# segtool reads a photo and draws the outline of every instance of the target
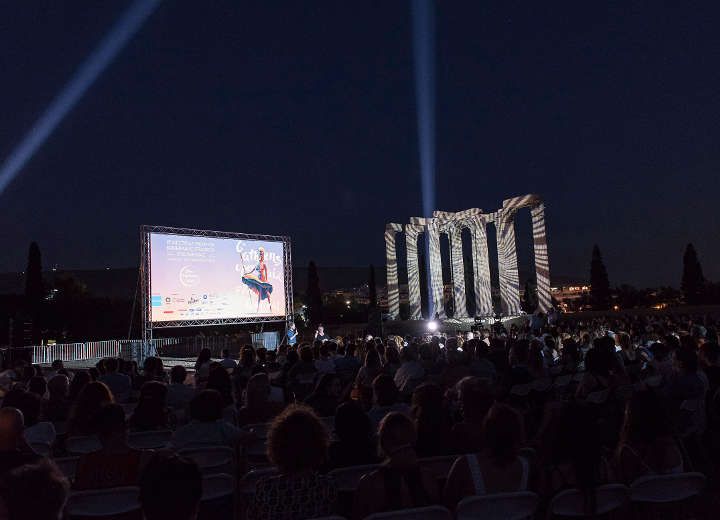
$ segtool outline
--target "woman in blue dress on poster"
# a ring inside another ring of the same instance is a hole
[[[267,267],[264,261],[264,247],[258,247],[259,259],[258,264],[253,269],[242,276],[242,280],[248,287],[252,291],[258,296],[257,305],[257,310],[258,314],[261,301],[267,299],[269,306],[270,312],[272,312],[272,307],[270,297],[273,287],[268,281]]]

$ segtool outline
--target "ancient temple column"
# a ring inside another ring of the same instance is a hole
[[[396,247],[396,232],[402,232],[402,225],[393,223],[386,224],[385,234],[386,250],[387,290],[388,312],[390,319],[395,320],[399,318],[399,300],[398,271]]]
[[[420,286],[417,245],[419,233],[423,231],[424,226],[412,224],[406,224],[405,228],[407,259],[408,283],[409,309],[409,319],[417,320],[421,318],[421,309]]]
[[[538,302],[538,308],[543,312],[547,312],[551,307],[551,294],[550,283],[549,260],[545,220],[544,217],[544,204],[540,203],[531,208],[531,213],[533,233],[533,243]]]
[[[440,247],[440,234],[439,225],[436,219],[427,219],[426,227],[428,234],[429,242],[430,276],[430,294],[429,317],[432,319],[437,314],[440,319],[445,319],[446,315],[444,305],[444,286],[442,278],[442,261]]]
[[[453,224],[448,227],[448,233],[452,278],[454,307],[455,311],[454,318],[463,318],[468,317],[466,301],[466,294],[464,264],[462,245],[462,228],[457,225]]]
[[[484,217],[477,216],[470,221],[470,228],[472,243],[474,286],[476,309],[476,316],[490,316],[494,314],[493,309],[491,287],[491,282],[487,236],[486,221]]]
[[[517,260],[517,250],[514,223],[515,211],[499,210],[496,219],[499,271],[500,291],[502,310],[507,315],[516,315],[520,313],[519,278]]]

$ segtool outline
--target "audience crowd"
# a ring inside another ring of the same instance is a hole
[[[701,471],[712,477],[720,452],[720,349],[715,322],[709,318],[666,316],[597,318],[584,321],[535,315],[524,324],[506,327],[500,322],[471,332],[410,337],[342,337],[280,346],[276,352],[245,346],[235,354],[224,350],[218,360],[208,348],[200,352],[191,370],[179,364],[167,370],[161,358],[147,358],[140,369],[131,361],[107,358],[88,370],[68,370],[60,360],[45,369],[18,361],[0,376],[3,383],[0,416],[0,498],[7,518],[56,519],[72,492],[137,485],[144,518],[196,519],[202,494],[202,471],[187,450],[212,446],[229,448],[234,454],[234,479],[266,469],[249,493],[237,491],[236,516],[261,519],[312,518],[336,514],[359,519],[373,513],[438,504],[454,510],[463,497],[528,490],[540,495],[542,509],[555,494],[575,487],[590,496],[598,485],[614,482],[629,484],[642,476]],[[369,465],[352,494],[339,487],[333,469]],[[55,462],[76,454],[73,442],[93,438],[94,448],[79,454],[73,475],[62,474]],[[166,432],[166,444],[145,450],[134,441],[143,432]],[[427,460],[448,460],[441,474],[432,470]]]

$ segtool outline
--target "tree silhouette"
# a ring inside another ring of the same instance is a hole
[[[28,319],[31,324],[30,338],[31,344],[38,344],[40,339],[40,317],[44,294],[43,285],[42,272],[41,253],[37,242],[32,242],[29,247],[27,267],[25,273],[25,305]]]
[[[377,294],[374,265],[371,264],[369,268],[369,278],[368,282],[369,298],[369,306],[371,310],[377,307]]]
[[[592,255],[590,274],[591,291],[590,298],[592,306],[594,310],[607,310],[610,305],[610,285],[607,272],[598,246],[594,244]]]
[[[688,243],[683,256],[683,269],[681,287],[684,299],[687,304],[694,305],[702,303],[705,281],[700,263],[695,249],[692,243]]]
[[[310,261],[308,268],[308,281],[306,297],[307,303],[307,314],[309,323],[315,327],[322,322],[323,313],[322,296],[317,268],[314,261]]]

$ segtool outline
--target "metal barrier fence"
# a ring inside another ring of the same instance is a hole
[[[32,364],[46,364],[58,359],[65,361],[75,361],[111,357],[118,357],[126,359],[131,359],[137,355],[142,346],[142,340],[108,340],[104,341],[94,341],[79,343],[57,344],[26,347],[26,349],[31,349]],[[169,346],[183,342],[186,338],[163,338],[151,340],[151,351],[158,352]]]

